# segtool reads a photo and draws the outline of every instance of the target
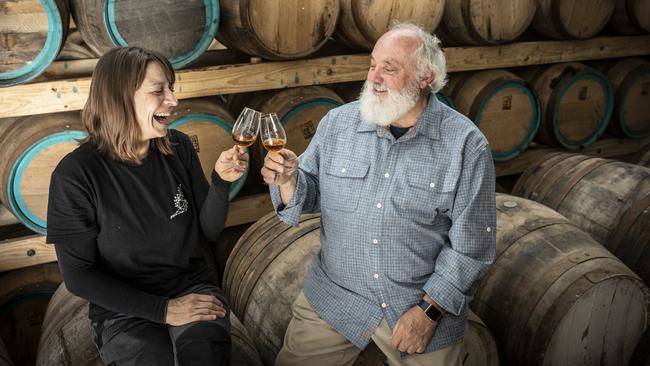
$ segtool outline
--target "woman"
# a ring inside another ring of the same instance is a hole
[[[169,61],[160,54],[135,47],[112,49],[101,57],[94,71],[88,100],[81,116],[89,137],[61,161],[52,175],[49,195],[47,241],[54,244],[66,286],[74,294],[90,301],[89,313],[96,343],[104,363],[120,365],[171,365],[178,364],[227,365],[230,357],[230,342],[227,304],[223,293],[215,284],[215,276],[206,264],[200,248],[200,240],[215,240],[224,226],[228,207],[229,183],[242,176],[249,158],[234,148],[223,152],[215,164],[210,185],[204,177],[198,157],[188,136],[174,130],[168,130],[169,118],[177,102],[173,92],[174,73]]]

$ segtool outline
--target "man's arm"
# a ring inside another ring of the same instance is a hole
[[[494,165],[489,145],[485,144],[470,153],[464,161],[452,214],[452,226],[449,233],[450,245],[443,246],[435,265],[435,271],[424,286],[424,290],[431,299],[444,310],[458,316],[465,306],[470,301],[480,282],[487,272],[494,259],[496,251],[496,224],[495,181]]]

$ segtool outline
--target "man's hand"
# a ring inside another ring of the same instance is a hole
[[[430,319],[419,306],[416,305],[403,314],[397,322],[391,336],[390,341],[391,345],[396,348],[401,352],[406,352],[410,354],[415,353],[421,353],[425,351],[427,346],[435,331],[437,324]]]
[[[248,165],[249,155],[242,148],[235,146],[232,148],[222,152],[215,163],[214,169],[221,178],[222,179],[229,182],[233,182],[242,177]]]
[[[294,195],[297,182],[298,159],[295,153],[287,149],[283,149],[277,152],[270,151],[266,156],[264,160],[264,165],[260,172],[265,182],[270,185],[278,185],[280,189],[280,194],[283,204],[288,204]]]
[[[265,182],[270,185],[282,185],[290,182],[297,169],[298,163],[296,154],[290,150],[286,149],[281,150],[276,152],[272,151],[268,152],[264,160],[264,165],[261,172]]]
[[[221,301],[211,295],[197,294],[189,294],[181,297],[168,300],[165,319],[165,323],[175,326],[178,326],[198,321],[207,321],[214,320],[225,317],[226,313],[226,309]]]

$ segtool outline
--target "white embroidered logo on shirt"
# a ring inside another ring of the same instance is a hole
[[[174,197],[174,205],[177,209],[175,213],[169,217],[172,219],[177,216],[181,214],[186,212],[188,208],[188,202],[185,198],[181,190],[181,184],[179,184],[177,188],[177,192],[178,192]]]

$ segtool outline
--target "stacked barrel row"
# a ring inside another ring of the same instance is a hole
[[[26,226],[36,232],[46,234],[46,217],[50,176],[59,161],[86,137],[79,111],[62,113],[0,119],[0,201]],[[172,114],[170,128],[177,129],[189,135],[199,156],[205,175],[209,179],[218,155],[234,145],[231,135],[235,115],[246,105],[264,112],[273,112],[277,113],[287,132],[288,143],[287,147],[299,153],[305,150],[321,118],[331,109],[343,104],[342,99],[329,89],[321,86],[311,86],[249,95],[233,95],[227,103],[216,97],[181,100]],[[249,185],[261,184],[260,168],[265,152],[259,141],[248,150],[252,158],[250,167],[243,177],[231,186],[230,199],[235,197],[247,181]]]
[[[640,58],[624,58],[597,62],[581,63],[575,62],[519,68],[489,70],[451,74],[448,83],[438,96],[441,101],[470,118],[480,129],[490,142],[494,161],[503,161],[511,159],[527,149],[533,140],[544,145],[577,151],[592,144],[605,134],[627,138],[644,138],[650,135],[650,114],[645,110],[650,101],[650,63]],[[362,83],[347,83],[333,87],[347,102],[358,98]]]
[[[64,45],[69,29],[70,12],[87,47],[99,55],[116,46],[136,45],[160,51],[178,68],[189,65],[206,51],[215,37],[227,47],[271,60],[279,60],[306,57],[317,51],[332,37],[342,44],[355,49],[368,50],[393,21],[408,21],[420,24],[429,32],[437,32],[447,45],[493,45],[514,41],[528,30],[531,34],[556,39],[582,39],[594,36],[609,23],[609,30],[621,34],[635,34],[650,33],[650,3],[646,0],[577,0],[565,1],[541,0],[474,1],[464,0],[421,0],[405,2],[394,0],[360,2],[351,0],[322,0],[305,2],[297,0],[272,1],[200,0],[166,2],[163,6],[147,1],[61,0],[30,0],[18,2],[1,0],[0,31],[6,35],[0,43],[0,87],[26,82],[35,78],[52,62]]]
[[[482,365],[501,363],[509,365],[569,365],[628,364],[648,323],[648,288],[639,277],[595,240],[562,215],[538,203],[507,195],[497,195],[497,256],[494,264],[484,280],[470,308],[487,324],[487,329],[471,314],[465,345],[465,364]],[[319,250],[320,216],[316,215],[303,215],[297,228],[281,223],[272,212],[252,225],[241,236],[228,258],[223,279],[223,286],[231,302],[232,309],[249,330],[265,364],[272,365],[282,344],[283,336],[291,316],[291,305],[300,291],[309,262]],[[379,359],[366,365],[379,365],[384,356],[374,347],[364,351],[357,362]]]

